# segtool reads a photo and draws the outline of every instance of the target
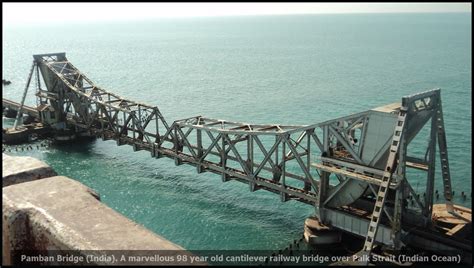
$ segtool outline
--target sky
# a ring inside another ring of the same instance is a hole
[[[84,22],[130,20],[178,17],[240,16],[246,15],[306,14],[337,13],[387,13],[410,12],[471,12],[471,3],[340,3],[211,3],[82,3],[2,3],[2,11],[3,25],[8,26],[35,24],[45,24],[71,22]]]

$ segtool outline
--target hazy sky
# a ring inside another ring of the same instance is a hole
[[[471,12],[471,3],[465,3],[2,3],[3,21],[6,26],[33,24],[37,24],[61,22],[81,22],[142,19],[173,17],[218,16],[286,14],[346,13],[409,12]]]

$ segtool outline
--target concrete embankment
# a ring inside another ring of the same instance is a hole
[[[53,169],[41,161],[28,157],[13,157],[3,154],[3,202],[2,211],[3,215],[2,238],[3,248],[2,252],[3,258],[2,265],[12,265],[25,264],[26,257],[18,255],[27,253],[62,252],[76,251],[91,254],[95,254],[96,258],[85,259],[77,264],[91,263],[102,264],[150,264],[155,265],[190,264],[192,254],[175,244],[152,232],[132,221],[100,202],[99,195],[86,186],[72,179],[62,176],[57,176]],[[169,258],[145,258],[141,263],[137,257],[128,262],[119,259],[101,258],[101,254],[107,254],[110,250],[127,255],[137,255],[137,250],[144,250],[153,251],[154,255],[166,252]],[[59,261],[50,258],[43,261],[36,259],[35,264],[63,264]],[[195,262],[191,264],[204,264]]]
[[[2,187],[39,179],[56,176],[57,174],[50,166],[43,162],[37,159],[30,157],[14,157],[4,154],[2,156]]]

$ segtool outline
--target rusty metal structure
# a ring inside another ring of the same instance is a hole
[[[213,119],[201,116],[195,116],[168,124],[158,108],[120,97],[97,86],[67,60],[65,53],[34,55],[33,68],[36,73],[37,116],[44,123],[59,131],[72,130],[116,141],[118,145],[130,144],[135,151],[145,150],[150,152],[152,157],[166,157],[174,159],[176,165],[186,164],[195,166],[198,173],[211,172],[221,175],[222,181],[236,180],[248,184],[251,191],[263,189],[280,195],[282,201],[295,200],[313,205],[318,219],[328,226],[366,238],[361,254],[369,255],[374,245],[383,245],[397,250],[411,242],[441,253],[446,250],[461,250],[470,256],[472,249],[470,245],[458,242],[460,238],[440,232],[435,240],[422,234],[422,230],[434,229],[432,219],[435,179],[436,153],[439,155],[446,208],[449,213],[457,215],[452,200],[451,181],[440,90],[436,89],[404,97],[400,102],[311,125],[261,125]],[[424,199],[417,196],[406,175],[408,169],[414,169],[425,173],[426,178]],[[408,155],[412,141],[424,126],[430,128],[424,156]],[[12,105],[12,101],[4,100],[3,105]]]

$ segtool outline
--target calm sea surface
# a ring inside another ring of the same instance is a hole
[[[11,85],[3,88],[3,97],[20,101],[34,53],[66,52],[70,61],[98,85],[124,97],[158,106],[169,123],[177,119],[200,115],[216,118],[256,123],[311,124],[399,101],[402,96],[434,88],[441,88],[453,184],[457,203],[470,207],[471,180],[471,119],[471,14],[416,14],[267,16],[214,18],[170,19],[152,21],[24,27],[3,29],[3,48],[2,77],[12,81]],[[247,185],[237,182],[222,183],[220,176],[210,173],[196,174],[195,168],[184,165],[176,167],[171,159],[152,159],[147,152],[133,152],[129,146],[118,147],[113,141],[98,140],[87,144],[63,146],[12,154],[36,156],[52,166],[58,173],[78,180],[98,191],[106,204],[187,249],[279,249],[301,236],[304,220],[314,210],[311,206],[293,202],[280,203],[279,196],[264,191],[250,193]],[[426,144],[425,136],[415,140],[414,144]],[[459,197],[461,190],[469,196],[465,202]],[[415,176],[410,180],[421,183],[425,179]],[[29,94],[28,104],[35,104],[33,94]],[[437,176],[436,188],[441,189],[441,177]],[[4,120],[4,126],[12,123]],[[414,153],[423,151],[415,148]]]

